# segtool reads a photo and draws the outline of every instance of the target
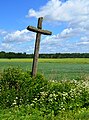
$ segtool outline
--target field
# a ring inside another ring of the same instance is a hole
[[[30,73],[32,65],[32,59],[0,59],[0,73],[1,71],[0,78],[0,120],[52,120],[89,120],[89,59],[39,59],[38,68],[38,72],[42,74],[37,74],[36,78],[32,78]]]
[[[89,59],[87,58],[82,58],[78,59],[80,58],[72,59],[73,58],[69,59],[69,58],[67,59],[39,59],[38,68],[38,73],[42,73],[49,81],[49,79],[53,80],[68,79],[82,79],[82,77],[88,76],[89,72]],[[19,67],[23,69],[24,70],[30,70],[31,72],[32,63],[32,59],[0,59],[0,68],[1,72],[2,70],[7,68],[10,67]]]

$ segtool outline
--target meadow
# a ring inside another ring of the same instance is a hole
[[[88,75],[89,73],[89,59],[87,58],[75,58],[77,59],[73,58],[75,59],[71,58],[72,59],[68,58],[66,59],[39,59],[38,68],[38,73],[39,73],[43,74],[46,78],[46,79],[50,80],[48,79],[54,80],[69,79],[81,79],[81,77],[84,77]],[[0,68],[1,72],[2,70],[7,68],[10,67],[19,67],[23,69],[24,71],[27,70],[31,71],[32,65],[32,59],[0,59]]]
[[[38,68],[38,72],[41,74],[39,74],[34,78],[33,79],[31,75],[32,59],[0,59],[0,97],[0,119],[3,120],[55,120],[89,120],[89,59],[39,59]]]

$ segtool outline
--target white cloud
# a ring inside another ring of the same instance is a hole
[[[11,42],[22,42],[31,41],[33,38],[34,40],[35,34],[28,31],[28,30],[25,29],[20,31],[18,30],[14,32],[8,33],[4,36],[4,42],[10,43]]]
[[[84,42],[84,41],[89,42],[89,36],[83,36],[85,37],[81,37],[81,41]]]
[[[15,32],[10,32],[2,30],[0,30],[0,51],[5,51],[3,50],[8,51],[12,51],[16,52],[20,51],[18,52],[23,52],[27,50],[28,48],[29,50],[29,46],[32,48],[31,49],[31,53],[33,48],[33,47],[34,46],[30,46],[31,44],[32,40],[33,42],[35,38],[35,33],[33,33],[25,29],[20,31],[19,30],[13,31]]]
[[[69,0],[63,3],[59,0],[50,0],[47,4],[39,9],[39,11],[36,11],[32,9],[30,9],[28,13],[28,17],[37,17],[37,18],[41,16],[42,16],[49,19],[61,21],[70,21],[76,19],[76,18],[80,20],[81,19],[86,19],[87,14],[88,16],[89,10],[89,6],[88,8],[89,4],[89,1],[87,0]]]
[[[41,7],[38,11],[31,9],[28,12],[27,18],[28,17],[34,17],[39,18],[37,17],[43,16],[45,20],[57,22],[56,21],[60,24],[61,29],[62,27],[62,22],[67,23],[66,27],[59,32],[57,35],[47,36],[43,39],[42,37],[41,43],[41,47],[40,52],[77,52],[86,51],[85,48],[89,51],[89,0],[67,0],[66,2],[62,2],[66,0],[49,0],[46,5],[42,6]],[[31,32],[30,32],[25,29],[20,31],[18,30],[14,32],[9,32],[9,33],[6,31],[0,30],[0,35],[4,36],[3,37],[3,42],[2,46],[4,47],[11,48],[12,46],[13,45],[17,43],[21,43],[23,44],[24,42],[31,41],[35,39],[35,34]],[[30,46],[26,48],[28,52],[29,51],[32,51],[34,47],[32,43]],[[80,47],[83,45],[85,47]]]
[[[68,24],[68,28],[65,28],[69,30],[69,28],[74,29],[72,30],[78,34],[79,32],[79,34],[83,32],[89,34],[89,32],[87,32],[89,29],[89,0],[67,0],[67,1],[62,3],[60,0],[50,0],[46,5],[42,7],[37,11],[36,11],[32,9],[30,9],[28,13],[28,17],[35,17],[39,18],[37,17],[43,16],[45,20],[49,20],[52,21],[50,20],[58,21],[59,23],[63,22],[67,22]]]
[[[2,43],[1,46],[2,48],[7,50],[8,48],[8,50],[12,48],[12,45],[7,43]]]
[[[0,35],[4,35],[8,33],[4,30],[0,29]]]
[[[74,32],[72,28],[69,28],[65,29],[59,34],[45,37],[45,39],[43,39],[41,43],[44,44],[56,45],[56,46],[60,44],[60,42],[62,42],[66,39],[70,38],[71,35],[71,38],[74,34]]]
[[[77,45],[89,45],[89,42],[84,41],[84,42],[77,43]]]
[[[89,47],[89,36],[83,36],[85,37],[81,37],[80,41],[76,44],[78,45],[85,45]]]
[[[41,16],[44,17],[44,20],[52,21],[59,21],[57,22],[61,23],[60,27],[62,27],[62,21],[63,22],[67,23],[67,24],[66,28],[56,35],[46,37],[46,38],[42,40],[41,45],[42,45],[41,50],[45,48],[44,46],[50,50],[52,51],[53,48],[55,48],[55,50],[53,51],[57,52],[57,51],[59,52],[63,50],[72,52],[73,51],[77,51],[82,52],[80,51],[85,51],[85,48],[86,48],[88,52],[89,50],[89,0],[68,0],[65,2],[61,2],[64,0],[49,0],[47,4],[43,6],[37,11],[33,9],[30,9],[28,13],[28,17],[35,17],[37,18]],[[80,45],[84,45],[85,47],[82,47],[81,49]],[[55,47],[56,45],[56,48]]]

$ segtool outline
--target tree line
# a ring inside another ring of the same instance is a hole
[[[89,53],[54,53],[52,54],[39,54],[39,58],[89,58]],[[33,54],[26,54],[26,52],[22,53],[6,52],[2,51],[0,53],[0,58],[9,58],[7,59],[16,58],[33,58]]]

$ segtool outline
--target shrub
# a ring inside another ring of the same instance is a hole
[[[29,71],[23,72],[21,69],[17,68],[9,68],[6,70],[4,70],[0,78],[0,93],[1,97],[0,104],[3,108],[15,106],[25,105],[26,106],[28,105],[35,109],[36,108],[43,113],[47,115],[49,115],[51,114],[55,116],[59,114],[61,112],[70,111],[68,110],[75,111],[78,109],[87,108],[89,107],[89,80],[87,79],[78,81],[76,80],[69,80],[51,81],[47,81],[42,75],[38,74],[37,75],[35,78],[31,77],[31,73]]]
[[[47,91],[40,92],[40,97],[41,95],[40,99],[34,99],[33,104],[37,104],[34,106],[36,106],[45,112],[45,114],[49,114],[48,113],[53,111],[54,113],[54,115],[56,115],[60,112],[62,111],[73,110],[77,110],[77,109],[86,107],[87,109],[89,106],[89,81],[81,81],[71,80],[73,81],[63,80],[65,81],[61,80],[63,81],[51,81],[49,82],[49,86]],[[87,86],[86,84],[87,82]],[[47,111],[44,111],[45,110]]]
[[[34,78],[31,77],[31,73],[29,71],[25,72],[24,73],[21,69],[17,68],[9,68],[5,70],[4,70],[2,74],[1,81],[0,79],[1,86],[1,90],[0,88],[1,92],[1,100],[0,102],[1,106],[6,107],[10,107],[15,105],[19,105],[18,106],[22,104],[31,104],[34,98],[36,98],[42,90],[45,90],[47,85],[47,81],[44,79],[42,75],[38,75]]]

